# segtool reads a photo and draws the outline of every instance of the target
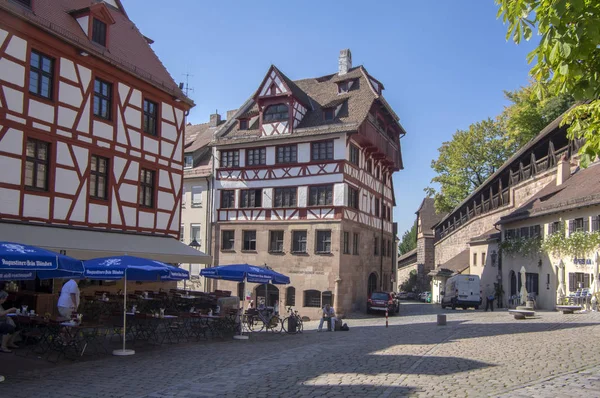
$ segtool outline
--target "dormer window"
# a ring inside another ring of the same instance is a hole
[[[324,110],[324,120],[327,121],[331,121],[333,120],[335,116],[335,112],[334,109],[330,108],[328,108]]]
[[[192,168],[193,166],[193,156],[191,155],[185,155],[184,160],[184,168]]]
[[[107,24],[95,18],[93,19],[92,36],[92,41],[103,46],[106,46],[106,38],[107,28]]]
[[[248,130],[248,120],[246,119],[241,119],[239,122],[239,130]]]
[[[31,0],[14,0],[15,2],[20,4],[29,8],[31,8]]]
[[[288,121],[289,116],[288,111],[288,106],[285,104],[278,104],[269,106],[264,112],[263,115],[263,122],[269,123],[273,122],[282,121]]]
[[[338,93],[347,93],[349,90],[349,81],[345,81],[338,83]]]

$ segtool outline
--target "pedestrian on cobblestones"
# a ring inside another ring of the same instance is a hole
[[[486,307],[485,311],[487,312],[488,311],[488,307],[493,313],[493,303],[495,298],[494,293],[491,287],[488,284],[486,291],[487,294],[486,299]]]
[[[322,315],[318,329],[319,332],[323,331],[322,330],[323,324],[329,317],[330,321],[330,331],[335,331],[335,324],[337,320],[334,309],[328,304],[326,304],[322,309]]]

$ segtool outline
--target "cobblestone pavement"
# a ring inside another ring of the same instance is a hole
[[[247,341],[216,341],[163,348],[126,357],[114,357],[9,375],[6,382],[0,384],[0,397],[140,397],[335,397],[398,397],[402,396],[435,397],[547,397],[580,395],[588,397],[600,397],[600,358],[596,341],[600,333],[600,313],[565,314],[540,311],[534,319],[518,321],[504,311],[445,311],[428,304],[407,304],[402,307],[402,316],[391,317],[387,329],[383,317],[378,316],[347,320],[350,332],[316,333],[316,322],[308,323],[302,335],[255,334]],[[438,327],[434,320],[437,312],[448,313],[448,325]]]

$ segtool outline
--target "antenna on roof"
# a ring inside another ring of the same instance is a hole
[[[183,92],[184,90],[185,95],[188,96],[189,92],[193,92],[194,90],[193,88],[189,87],[189,78],[192,77],[193,77],[193,75],[188,73],[186,73],[182,75],[186,77],[185,83],[180,83],[179,87]]]

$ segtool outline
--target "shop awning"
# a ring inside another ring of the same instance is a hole
[[[171,237],[80,229],[64,227],[24,224],[0,223],[0,241],[16,242],[40,247],[67,255],[82,260],[102,257],[126,255],[141,257],[171,263],[210,264],[212,260],[211,256],[190,247]]]

